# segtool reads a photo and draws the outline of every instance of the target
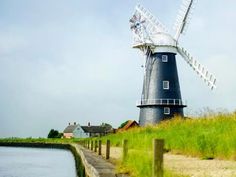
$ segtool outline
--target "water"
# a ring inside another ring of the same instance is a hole
[[[73,156],[70,152],[66,150],[52,149],[28,148],[4,147],[0,147],[0,177],[76,177],[75,164]]]

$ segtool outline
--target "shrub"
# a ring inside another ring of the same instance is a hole
[[[59,133],[59,131],[53,129],[52,128],[48,134],[48,138],[61,138],[62,137],[62,133]]]

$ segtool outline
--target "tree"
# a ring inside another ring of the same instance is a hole
[[[99,126],[106,128],[104,129],[108,130],[112,129],[112,126],[109,124],[107,123],[103,123]]]
[[[119,129],[123,128],[128,122],[128,120],[124,122],[117,128]]]
[[[57,130],[51,129],[48,134],[48,138],[61,138],[62,137],[62,133],[58,133],[60,132]]]

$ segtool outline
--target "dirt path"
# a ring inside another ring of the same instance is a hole
[[[164,165],[169,169],[177,173],[182,174],[188,175],[192,177],[236,177],[236,162],[232,161],[214,160],[201,160],[197,158],[188,157],[181,155],[173,155],[168,153],[164,155]]]
[[[188,157],[181,155],[175,155],[168,153],[164,155],[164,166],[168,169],[178,174],[189,175],[187,176],[194,177],[236,177],[236,163],[235,161],[215,160],[203,160],[196,158]],[[116,160],[120,159],[122,153],[122,149],[117,147],[111,147],[111,160]],[[102,154],[105,154],[105,146],[102,146]]]

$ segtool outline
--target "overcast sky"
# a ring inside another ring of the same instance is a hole
[[[0,0],[0,137],[9,137],[13,136],[27,137],[31,136],[35,137],[46,136],[50,129],[54,128],[62,131],[69,122],[77,122],[84,125],[90,122],[95,125],[105,122],[109,123],[116,127],[125,120],[130,119],[138,120],[139,109],[134,105],[141,95],[143,72],[141,66],[144,58],[139,51],[131,48],[132,40],[129,24],[129,20],[136,4],[140,3],[149,10],[171,29],[182,0],[148,0],[144,1],[126,0],[113,1],[109,0],[31,0]],[[184,109],[187,115],[194,114],[206,107],[217,110],[224,109],[231,111],[236,110],[236,39],[235,35],[236,27],[236,0],[219,0],[211,1],[199,0],[194,11],[191,21],[186,34],[180,38],[180,44],[185,47],[188,51],[217,76],[217,89],[212,92],[192,70],[181,57],[177,56],[178,68],[183,100],[187,100],[188,108]]]

